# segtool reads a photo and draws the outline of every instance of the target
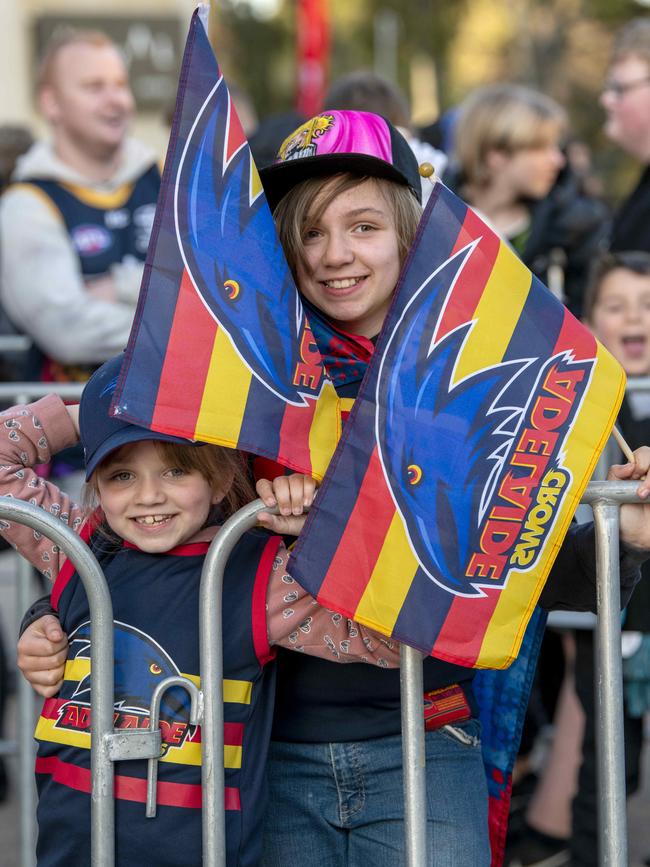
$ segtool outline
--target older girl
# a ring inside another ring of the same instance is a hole
[[[385,119],[365,112],[325,111],[298,128],[281,146],[277,163],[260,172],[289,263],[307,307],[312,328],[340,397],[349,404],[356,394],[390,305],[399,274],[418,227],[420,184],[417,162],[399,134]],[[318,867],[404,864],[404,845],[399,673],[353,665],[339,671],[325,661],[279,652],[278,687],[269,770],[273,809],[267,817],[263,865],[271,867],[300,862],[307,850]],[[425,701],[429,707],[426,738],[429,864],[447,867],[481,867],[491,862],[487,825],[487,793],[480,748],[480,728],[472,687],[473,671],[431,658],[424,662]],[[541,598],[542,605],[595,605],[591,529],[570,532]],[[637,572],[630,554],[622,562],[622,581],[627,584]],[[260,481],[257,488],[269,506],[275,501],[268,482]],[[641,469],[631,466],[616,471],[620,477],[639,477]],[[640,545],[644,534],[627,531],[625,538]]]

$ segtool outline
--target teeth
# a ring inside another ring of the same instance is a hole
[[[349,278],[337,280],[324,281],[326,286],[330,288],[341,289],[349,288],[355,285],[359,282],[361,278],[356,277],[354,278]]]
[[[148,515],[148,516],[137,518],[135,519],[137,523],[151,525],[162,522],[168,519],[169,515]]]

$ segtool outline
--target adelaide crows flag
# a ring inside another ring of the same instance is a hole
[[[326,606],[446,661],[473,667],[506,667],[516,657],[525,628],[575,509],[615,419],[626,381],[621,367],[480,218],[439,182],[432,194],[365,379],[322,488],[291,558],[290,573]]]
[[[240,448],[268,458],[321,479],[341,433],[337,397],[327,376],[275,230],[256,167],[198,12],[192,18],[183,60],[172,131],[139,302],[112,410],[126,420],[160,432]]]

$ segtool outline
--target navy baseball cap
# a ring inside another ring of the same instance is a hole
[[[194,441],[153,431],[130,423],[110,414],[110,407],[117,384],[124,356],[119,355],[104,363],[90,378],[84,388],[80,402],[79,417],[80,439],[83,447],[87,481],[105,457],[125,444],[146,440],[158,440],[186,445],[195,445]]]
[[[343,110],[324,111],[301,125],[285,139],[279,150],[276,162],[258,171],[272,212],[286,194],[301,181],[318,176],[325,177],[341,172],[352,172],[373,177],[383,178],[408,186],[420,203],[422,199],[421,182],[417,160],[407,141],[390,122],[381,116],[370,112]]]

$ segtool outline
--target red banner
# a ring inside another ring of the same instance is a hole
[[[328,8],[328,0],[297,0],[297,108],[307,119],[322,110],[327,80],[330,39]]]

